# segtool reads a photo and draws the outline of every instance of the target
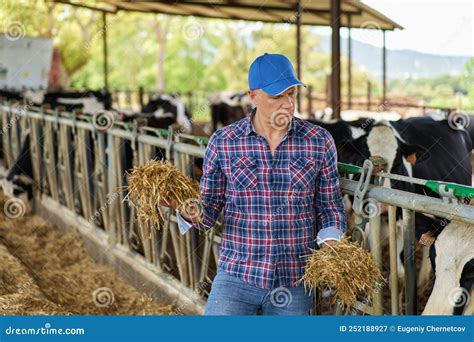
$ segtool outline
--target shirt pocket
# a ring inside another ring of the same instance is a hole
[[[257,174],[256,176],[257,167],[256,162],[252,159],[246,156],[242,156],[234,159],[232,163],[232,179],[234,188],[238,190],[245,190],[254,188],[257,184]]]
[[[289,167],[291,180],[290,183],[290,190],[294,192],[313,192],[316,174],[315,161],[312,157],[300,157],[290,162]]]

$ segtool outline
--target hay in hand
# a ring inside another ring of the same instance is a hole
[[[315,251],[308,259],[304,274],[300,281],[304,281],[304,286],[314,289],[318,288],[323,289],[329,288],[335,291],[336,295],[332,300],[333,304],[337,299],[344,310],[348,310],[352,306],[358,301],[364,300],[370,301],[375,293],[381,290],[385,282],[380,271],[369,252],[361,248],[358,244],[350,242],[348,237],[337,243]]]
[[[161,205],[166,204],[175,205],[182,212],[193,218],[200,218],[201,206],[199,191],[199,184],[183,174],[173,165],[167,161],[156,160],[152,160],[141,166],[135,166],[129,175],[128,184],[128,194],[126,198],[136,205],[138,210],[138,216],[146,221],[151,221],[159,228],[164,219],[161,209]]]

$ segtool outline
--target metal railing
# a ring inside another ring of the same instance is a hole
[[[150,265],[160,272],[165,272],[174,276],[185,286],[198,291],[202,297],[206,297],[217,268],[222,216],[214,228],[204,233],[193,229],[183,236],[179,232],[173,211],[169,210],[160,230],[151,224],[140,221],[134,207],[123,201],[126,195],[127,171],[134,165],[140,165],[153,158],[164,155],[170,160],[185,174],[192,176],[191,168],[195,158],[203,158],[205,150],[205,140],[194,139],[201,145],[181,142],[183,138],[190,137],[171,131],[164,138],[162,131],[114,121],[106,130],[95,123],[96,117],[63,113],[31,107],[25,109],[11,103],[0,105],[4,167],[9,169],[19,156],[21,145],[26,134],[30,133],[30,146],[34,175],[35,196],[48,196],[107,233],[109,246],[124,245],[130,252],[141,254]],[[380,175],[376,174],[371,183],[364,190],[363,201],[372,201],[377,204],[384,203],[389,205],[387,226],[390,261],[390,290],[391,308],[384,308],[393,314],[401,313],[399,305],[396,208],[402,208],[403,214],[402,226],[404,238],[405,294],[405,314],[417,314],[417,296],[415,258],[415,242],[414,211],[423,212],[442,217],[474,223],[474,208],[460,203],[453,199],[438,199],[400,191],[380,186]],[[357,213],[352,238],[361,242],[364,247],[370,250],[376,262],[382,268],[383,228],[381,212],[377,211],[373,214]],[[384,314],[382,291],[378,292],[372,303],[360,304],[359,309],[370,314]],[[341,187],[344,193],[354,195],[360,192],[360,184],[348,178],[348,170],[341,169]],[[370,235],[365,230],[366,220],[370,226]]]

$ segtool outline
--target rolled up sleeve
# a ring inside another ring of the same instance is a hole
[[[337,166],[337,154],[333,138],[327,133],[326,144],[326,150],[321,168],[316,179],[315,196],[314,204],[318,226],[317,243],[321,246],[325,241],[334,240],[340,240],[347,230],[347,225],[342,195],[340,188],[339,176]]]
[[[177,212],[178,224],[181,234],[185,234],[189,229],[194,228],[202,231],[206,231],[212,228],[215,224],[224,205],[226,180],[225,175],[222,171],[220,164],[218,146],[219,132],[215,132],[211,137],[205,152],[203,168],[203,174],[200,183],[200,193],[202,202],[201,219],[201,223],[191,223],[186,220]]]

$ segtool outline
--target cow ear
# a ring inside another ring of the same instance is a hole
[[[408,162],[413,165],[416,163],[425,162],[428,158],[428,153],[426,149],[421,146],[417,145],[414,145],[403,142],[398,142],[400,143],[400,147],[403,155]]]

